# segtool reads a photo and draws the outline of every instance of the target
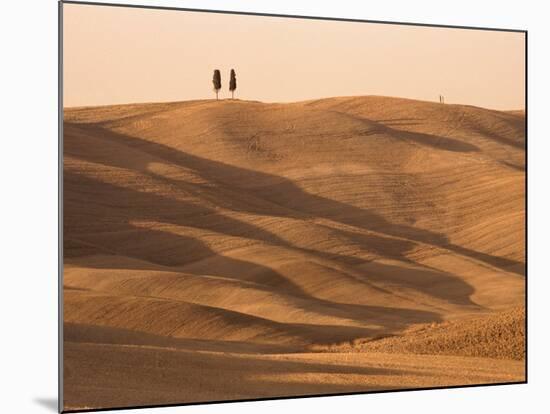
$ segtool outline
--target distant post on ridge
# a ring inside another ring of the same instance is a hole
[[[219,70],[217,69],[214,70],[213,79],[213,84],[214,90],[216,94],[216,100],[218,100],[218,93],[221,88],[221,74]]]
[[[229,90],[230,90],[232,95],[232,99],[234,99],[234,91],[236,90],[237,86],[236,74],[234,70],[235,69],[231,69],[230,74]]]

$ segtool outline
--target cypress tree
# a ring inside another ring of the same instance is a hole
[[[234,97],[234,91],[236,90],[237,86],[236,74],[234,70],[235,69],[231,69],[230,75],[229,90],[231,91],[232,95],[232,100]]]
[[[215,93],[216,93],[216,100],[218,100],[218,93],[221,88],[221,74],[219,70],[215,68],[213,76],[213,80],[212,80]]]

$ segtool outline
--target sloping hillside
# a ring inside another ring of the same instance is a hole
[[[525,143],[523,112],[500,112],[462,105],[446,105],[387,97],[332,98],[278,105],[232,99],[66,109],[64,122],[65,404],[68,409],[523,380],[523,362],[506,360],[497,367],[489,359],[473,358],[458,351],[433,352],[438,355],[427,366],[431,374],[415,373],[415,364],[426,364],[424,357],[401,351],[385,355],[385,349],[330,352],[342,344],[395,335],[387,352],[406,349],[395,345],[396,338],[416,324],[462,328],[460,320],[498,318],[501,313],[524,306]],[[140,379],[125,391],[123,384],[99,385],[122,374]],[[192,372],[199,385],[182,392],[183,372]],[[209,370],[210,364],[227,368],[227,376],[215,378]],[[373,375],[373,365],[386,366],[385,374]],[[247,379],[240,384],[231,378],[231,372]],[[452,366],[453,374],[442,374]]]
[[[523,307],[519,307],[480,318],[476,318],[433,324],[412,326],[400,335],[391,335],[386,337],[362,340],[355,340],[350,343],[325,347],[313,347],[319,351],[324,352],[328,350],[335,352],[380,352],[406,354],[448,355],[457,355],[503,359],[509,359],[524,360],[526,349],[525,311]]]

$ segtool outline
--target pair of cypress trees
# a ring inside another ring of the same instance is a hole
[[[215,68],[213,76],[213,80],[214,90],[216,94],[216,100],[218,100],[218,93],[222,86],[221,85],[221,74],[219,70]],[[233,68],[230,72],[229,90],[231,91],[232,95],[232,100],[234,97],[234,91],[235,91],[237,87],[236,74]]]

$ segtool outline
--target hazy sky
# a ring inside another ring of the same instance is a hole
[[[64,106],[98,105],[137,102],[173,101],[212,98],[212,71],[217,68],[221,70],[223,87],[220,98],[230,97],[228,86],[229,70],[235,68],[237,75],[236,98],[275,102],[286,102],[333,96],[366,95],[396,96],[435,101],[441,93],[448,103],[461,103],[499,109],[520,109],[524,107],[524,33],[500,32],[282,18],[64,4]]]

